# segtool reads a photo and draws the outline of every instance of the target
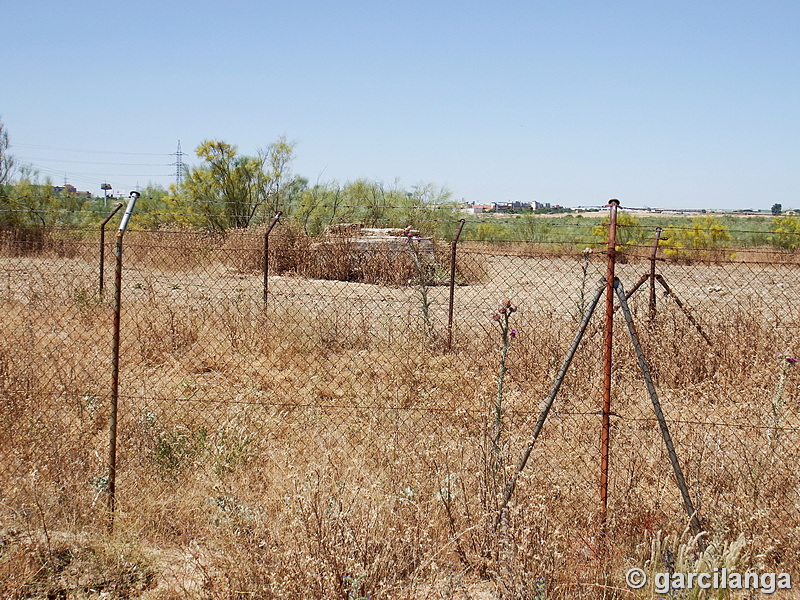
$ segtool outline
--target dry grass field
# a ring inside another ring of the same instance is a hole
[[[679,551],[696,561],[706,544],[707,566],[787,572],[800,579],[800,450],[798,446],[800,381],[792,362],[800,332],[798,264],[783,257],[740,254],[735,261],[657,264],[675,296],[658,293],[655,319],[648,318],[646,285],[631,300],[638,331],[695,506],[706,530],[701,545],[693,543],[678,489],[621,313],[615,319],[609,503],[606,538],[598,523],[603,346],[603,305],[592,319],[502,523],[496,524],[498,503],[578,326],[578,315],[605,271],[604,255],[592,254],[584,273],[581,254],[540,253],[542,248],[465,246],[459,253],[452,349],[447,350],[447,245],[439,249],[423,279],[404,253],[354,267],[346,247],[331,249],[280,236],[271,245],[268,303],[264,304],[258,236],[208,238],[186,232],[152,234],[129,232],[124,238],[116,509],[113,534],[107,531],[107,468],[113,320],[113,251],[107,249],[106,291],[99,295],[96,243],[78,238],[40,244],[5,243],[0,252],[0,598],[530,598],[656,598],[651,586],[634,593],[624,582],[627,567],[665,570]],[[508,350],[499,422],[496,416],[502,333],[492,315],[506,298],[519,307],[509,322],[517,332]],[[650,266],[635,258],[617,266],[617,276],[629,289]],[[708,345],[674,299],[682,301],[711,340]],[[742,552],[730,548],[743,535]]]

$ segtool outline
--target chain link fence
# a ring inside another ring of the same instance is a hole
[[[0,240],[0,403],[0,567],[8,597],[30,597],[58,590],[88,589],[92,569],[112,593],[155,597],[436,598],[448,597],[563,598],[632,596],[623,575],[633,565],[662,572],[703,567],[795,573],[800,562],[799,387],[794,358],[800,330],[798,254],[768,248],[696,249],[650,261],[650,245],[626,245],[619,254],[615,275],[628,292],[633,321],[704,536],[693,533],[622,312],[614,312],[607,517],[600,521],[600,449],[605,341],[602,300],[588,324],[502,518],[502,499],[585,313],[607,272],[606,249],[589,228],[530,242],[479,243],[469,222],[458,242],[421,237],[413,230],[369,230],[344,224],[310,238],[286,217],[266,236],[266,228],[219,235],[192,230],[128,231],[122,241],[114,534],[109,536],[109,445],[114,317],[114,240],[107,239],[102,278],[98,230],[4,231]],[[94,548],[91,560],[79,548]]]

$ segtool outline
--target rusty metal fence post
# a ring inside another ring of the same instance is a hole
[[[105,226],[116,213],[121,209],[123,205],[122,203],[118,203],[111,213],[107,216],[100,226],[100,236],[99,259],[99,292],[102,297],[104,289],[104,267],[105,245]]]
[[[454,310],[454,295],[455,287],[456,259],[457,245],[465,223],[465,219],[460,219],[458,229],[454,238],[451,244],[450,269],[449,307],[448,310],[448,341],[447,348],[449,352],[452,348],[453,322]]]
[[[118,392],[119,384],[119,357],[120,335],[121,297],[122,265],[122,247],[123,237],[136,202],[140,195],[138,191],[131,191],[127,207],[123,216],[116,236],[115,253],[116,260],[115,269],[115,288],[112,349],[111,388],[109,430],[108,481],[108,525],[109,531],[113,530],[115,505],[116,476],[117,431]]]
[[[263,250],[263,300],[265,308],[266,308],[268,300],[268,286],[269,264],[269,236],[282,214],[282,211],[278,211],[275,215],[264,233]]]
[[[608,255],[606,281],[606,295],[604,341],[603,397],[601,435],[600,496],[600,513],[599,518],[602,537],[605,537],[607,514],[609,466],[610,436],[611,393],[612,375],[613,339],[614,298],[615,294],[613,284],[615,277],[617,210],[620,204],[619,200],[612,198],[609,202],[609,228],[607,253]]]

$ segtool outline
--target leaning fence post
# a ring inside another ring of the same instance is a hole
[[[649,287],[649,308],[648,313],[650,322],[654,320],[656,315],[656,290],[655,286],[656,280],[656,265],[658,248],[661,237],[662,229],[661,227],[656,227],[655,231],[655,235],[651,251],[650,260]]]
[[[458,229],[454,238],[451,244],[450,284],[449,293],[448,326],[448,343],[447,348],[449,352],[452,348],[453,321],[454,311],[454,295],[455,285],[456,263],[456,257],[457,245],[465,223],[465,219],[460,219]]]
[[[609,466],[611,397],[613,341],[614,291],[613,284],[615,277],[617,213],[620,202],[616,199],[610,199],[609,204],[609,213],[608,258],[606,280],[606,311],[604,341],[604,377],[601,436],[600,513],[599,517],[602,536],[605,538],[607,513]]]
[[[701,534],[702,526],[696,510],[692,502],[686,482],[678,460],[674,444],[671,438],[666,420],[640,344],[635,329],[632,316],[620,280],[615,280],[613,286],[619,298],[620,305],[629,331],[634,349],[655,413],[676,479],[694,534]]]
[[[116,260],[115,269],[115,288],[112,351],[112,364],[111,401],[109,427],[108,485],[108,495],[109,531],[113,530],[115,503],[116,473],[117,427],[118,392],[119,382],[119,356],[120,334],[121,295],[122,259],[122,245],[123,237],[135,205],[140,193],[132,190],[127,207],[123,216],[116,236],[115,253]]]
[[[278,211],[265,231],[263,245],[263,299],[265,308],[266,308],[268,299],[268,284],[269,262],[269,236],[272,230],[277,223],[282,214],[282,211]]]
[[[100,237],[99,260],[99,292],[102,297],[104,289],[104,267],[105,245],[105,226],[116,213],[121,209],[123,205],[122,203],[118,203],[111,213],[107,216],[100,226]]]
[[[586,308],[581,323],[548,395],[545,400],[541,411],[534,428],[511,477],[506,485],[501,504],[496,516],[495,529],[501,524],[510,499],[513,494],[519,477],[525,467],[554,402],[556,396],[561,386],[580,343],[588,327],[589,322],[595,310],[606,285],[605,280],[600,280],[592,300]]]

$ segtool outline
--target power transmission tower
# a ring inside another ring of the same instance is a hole
[[[176,187],[180,187],[182,183],[183,179],[183,173],[184,169],[183,158],[184,154],[181,149],[181,144],[179,139],[178,141],[177,150],[174,154],[176,157],[176,162],[172,164],[176,167],[175,175],[176,181]]]

